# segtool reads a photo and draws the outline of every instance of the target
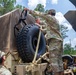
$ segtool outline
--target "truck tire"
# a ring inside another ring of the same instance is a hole
[[[39,31],[39,27],[36,25],[27,25],[25,26],[21,29],[17,35],[16,39],[17,47],[18,52],[23,62],[31,62],[33,60],[36,48],[38,37]],[[45,52],[46,44],[44,36],[42,32],[41,33],[40,41],[39,48],[37,58],[38,59],[40,55],[44,54]]]

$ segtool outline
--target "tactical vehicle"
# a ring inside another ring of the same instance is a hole
[[[13,75],[52,75],[51,68],[50,70],[49,65],[52,65],[49,62],[49,60],[52,58],[48,58],[49,53],[50,52],[46,51],[46,41],[44,35],[45,34],[41,31],[39,26],[34,23],[36,23],[35,18],[31,15],[26,13],[28,12],[23,10],[21,13],[21,10],[17,9],[2,16],[0,16],[0,26],[1,24],[0,31],[0,40],[1,46],[0,44],[0,49],[6,53],[6,57],[5,66],[11,71]]]

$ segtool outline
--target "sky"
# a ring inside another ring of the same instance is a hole
[[[57,20],[58,20],[60,25],[62,24],[63,25],[67,26],[69,31],[67,33],[68,37],[64,39],[64,45],[66,43],[70,43],[70,39],[71,40],[71,44],[73,48],[76,44],[76,33],[73,29],[69,22],[65,19],[63,15],[69,11],[70,10],[76,10],[75,6],[68,0],[16,0],[17,2],[17,4],[19,4],[28,8],[32,10],[36,7],[36,5],[40,3],[40,4],[44,5],[45,10],[49,9],[47,10],[51,9],[55,9],[56,11],[56,16],[55,16]]]

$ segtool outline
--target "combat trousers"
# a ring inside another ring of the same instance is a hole
[[[50,67],[51,67],[53,72],[56,73],[55,75],[60,72],[63,72],[63,64],[62,59],[63,49],[63,45],[62,41],[54,38],[50,38],[52,39],[49,39],[47,45],[48,43],[49,49],[48,50],[50,54],[49,53],[50,63]]]

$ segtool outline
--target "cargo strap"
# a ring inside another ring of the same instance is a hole
[[[9,51],[6,55],[5,53],[6,58],[6,60],[8,56],[11,55],[14,59],[16,62],[16,59],[14,55]]]
[[[16,26],[20,25],[21,22],[25,24],[23,25],[26,25],[26,22],[25,22],[27,14],[27,10],[25,11],[24,9],[21,13],[21,14],[20,18],[18,22],[14,27],[14,35],[16,38],[16,30],[19,31],[20,29]],[[23,16],[24,14],[24,18]]]

